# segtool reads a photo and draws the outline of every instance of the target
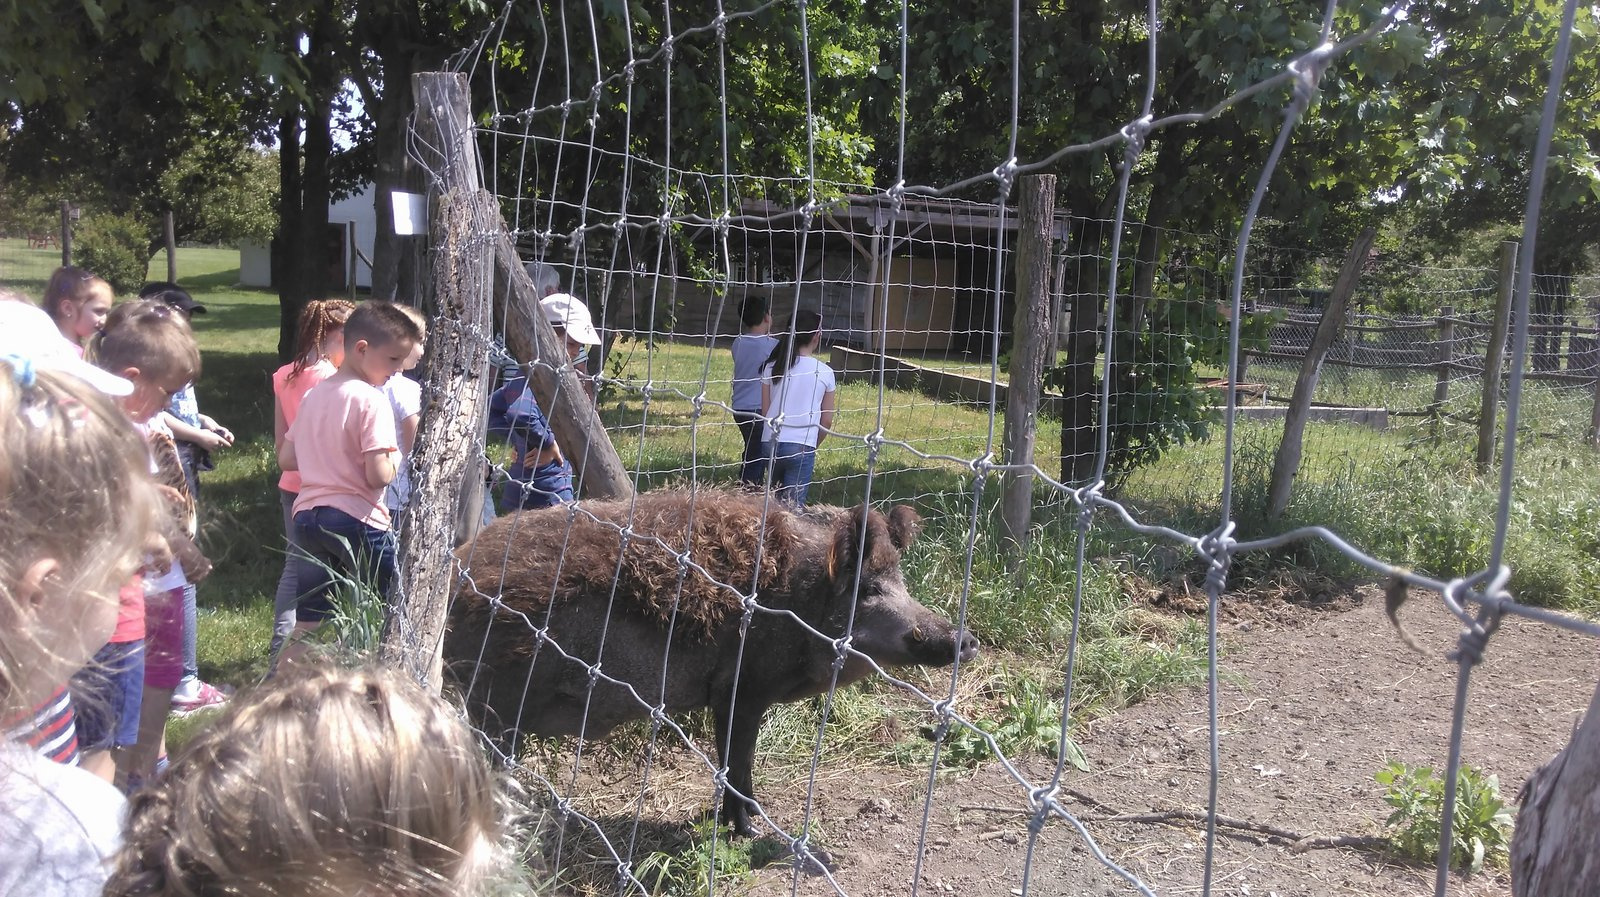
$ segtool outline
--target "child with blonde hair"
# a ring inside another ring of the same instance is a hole
[[[441,700],[426,693],[401,674],[377,667],[353,670],[303,664],[237,699],[176,756],[168,775],[132,797],[125,841],[105,897],[190,897],[203,894],[242,897],[341,897],[350,893],[390,897],[456,897],[475,893],[486,876],[500,870],[501,817],[495,778],[470,731]]]
[[[113,402],[100,391],[126,392],[129,385],[87,365],[57,336],[49,318],[30,304],[0,300],[0,543],[6,547],[0,554],[0,721],[27,714],[87,662],[111,634],[118,614],[118,587],[131,576],[152,536],[160,505],[141,438]],[[17,741],[0,738],[0,893],[79,897],[99,895],[119,840],[124,799],[112,786],[83,770],[54,763]]]
[[[86,343],[104,324],[114,300],[114,293],[108,282],[89,271],[74,266],[63,266],[54,272],[47,283],[41,306],[55,323],[61,335],[81,354]]]
[[[201,355],[185,317],[162,301],[142,300],[116,306],[86,353],[96,365],[133,383],[133,392],[119,401],[125,413],[145,436],[150,454],[150,470],[166,500],[165,534],[174,556],[166,571],[146,569],[143,579],[145,646],[143,684],[136,741],[118,757],[118,772],[126,775],[131,785],[152,776],[164,743],[164,732],[173,694],[182,679],[185,626],[183,608],[185,587],[208,576],[211,566],[194,541],[197,523],[194,505],[171,432],[164,423],[162,413],[173,395],[199,377]]]
[[[301,401],[310,390],[336,373],[344,358],[344,324],[356,306],[345,300],[313,300],[301,311],[296,332],[293,361],[280,367],[273,375],[275,450],[282,449],[288,429],[297,416]],[[274,661],[294,628],[299,591],[296,574],[299,545],[293,518],[293,506],[301,487],[299,470],[283,470],[279,480],[279,494],[283,517],[287,551],[275,594],[274,610],[275,622],[269,655]]]

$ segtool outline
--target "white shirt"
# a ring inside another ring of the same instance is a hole
[[[421,412],[421,384],[401,373],[395,373],[380,389],[389,400],[394,413],[396,435],[401,434],[403,422],[408,418]],[[398,511],[408,503],[411,492],[411,484],[409,476],[410,455],[403,455],[397,467],[394,479],[386,489],[384,499],[386,506],[393,511]]]
[[[120,845],[125,805],[124,798],[114,787],[85,770],[59,765],[14,743],[0,742],[0,897],[99,897],[109,873],[111,858]]]
[[[784,376],[773,382],[771,366],[762,371],[762,382],[768,387],[771,403],[767,411],[764,438],[769,441],[799,443],[815,447],[818,443],[821,409],[824,397],[836,390],[835,375],[830,367],[813,356],[797,356]]]

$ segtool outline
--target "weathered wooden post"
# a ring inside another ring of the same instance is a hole
[[[1444,305],[1439,308],[1436,327],[1437,341],[1435,348],[1436,380],[1432,402],[1430,406],[1432,436],[1437,441],[1445,403],[1448,395],[1450,378],[1453,370],[1454,346],[1454,308],[1450,305]]]
[[[1591,444],[1600,448],[1600,371],[1597,371],[1594,383],[1594,400],[1591,413],[1591,420],[1588,435]]]
[[[72,203],[67,200],[62,200],[60,204],[60,248],[63,267],[72,265]]]
[[[1476,452],[1476,464],[1480,472],[1486,471],[1494,458],[1494,452],[1500,386],[1517,266],[1518,244],[1513,241],[1504,241],[1501,247],[1496,305],[1487,347],[1483,375]]]
[[[163,232],[167,272],[167,283],[177,283],[177,273],[175,223],[174,213],[170,209],[163,214]]]
[[[1587,897],[1595,892],[1596,878],[1595,860],[1600,854],[1600,689],[1596,691],[1583,720],[1568,746],[1528,779],[1519,798],[1520,805],[1510,851],[1512,893],[1517,897]]]
[[[535,397],[548,418],[559,445],[573,468],[576,488],[581,498],[600,499],[627,498],[633,495],[632,482],[577,372],[568,359],[564,340],[556,334],[539,307],[540,296],[503,225],[490,236],[496,286],[495,315],[511,355],[528,366]]]
[[[464,75],[430,73],[414,75],[418,145],[431,155],[425,168],[437,174],[437,202],[432,223],[437,257],[432,271],[436,316],[429,332],[424,406],[416,445],[410,460],[414,491],[400,528],[398,586],[383,625],[380,656],[384,662],[404,670],[436,693],[441,687],[441,649],[448,604],[456,583],[453,548],[462,487],[473,458],[482,453],[481,411],[490,389],[490,334],[494,280],[493,249],[486,238],[503,229],[497,202],[482,186]]]
[[[1375,239],[1375,228],[1367,227],[1358,235],[1341,269],[1302,363],[1285,417],[1284,434],[1274,461],[1269,490],[1268,518],[1276,518],[1286,510],[1291,496],[1293,480],[1302,456],[1304,427],[1323,361],[1342,328],[1348,299],[1354,292],[1364,263]]]
[[[1050,339],[1052,230],[1056,179],[1054,175],[1030,175],[1019,179],[1018,243],[1015,256],[1017,288],[1004,434],[1006,463],[1013,466],[1033,464],[1040,393]],[[1033,473],[1028,470],[1012,469],[1005,472],[1002,507],[1002,519],[1006,537],[1019,556],[1026,551],[1031,522]]]
[[[356,227],[354,221],[346,221],[344,227],[344,243],[346,251],[346,272],[348,297],[349,301],[355,301],[357,290],[357,275],[358,253],[356,243]]]

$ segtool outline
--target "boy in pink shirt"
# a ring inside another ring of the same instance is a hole
[[[384,489],[395,477],[399,446],[391,403],[378,387],[403,368],[421,335],[415,322],[391,303],[367,301],[356,308],[344,326],[345,355],[337,373],[307,392],[278,452],[281,468],[300,472],[300,489],[292,507],[301,555],[296,559],[299,594],[295,629],[297,637],[317,628],[333,612],[330,597],[334,571],[388,596],[395,571],[395,549],[389,512],[383,502]],[[285,661],[299,653],[293,644],[285,652]]]

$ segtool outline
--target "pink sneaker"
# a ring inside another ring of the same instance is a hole
[[[173,714],[185,715],[204,708],[219,706],[229,701],[229,693],[199,679],[191,679],[184,682],[174,691],[171,704]]]

